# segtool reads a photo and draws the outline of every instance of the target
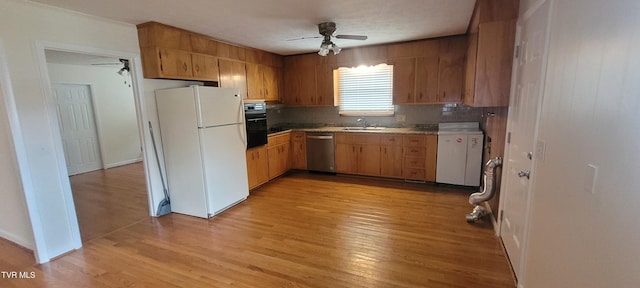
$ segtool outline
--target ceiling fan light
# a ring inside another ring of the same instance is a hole
[[[343,49],[338,46],[334,44],[333,45],[332,50],[334,54],[335,55],[339,54],[341,51]]]
[[[319,51],[318,52],[319,55],[322,56],[327,56],[330,50],[328,49],[330,48],[325,47],[321,47]]]

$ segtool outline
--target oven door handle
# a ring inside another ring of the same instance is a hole
[[[247,118],[246,121],[250,122],[254,122],[263,121],[267,119],[268,118]]]

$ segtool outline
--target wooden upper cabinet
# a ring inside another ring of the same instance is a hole
[[[439,63],[439,58],[436,56],[431,56],[429,57],[421,57],[417,58],[416,81],[416,92],[415,103],[434,103],[438,102],[438,85]]]
[[[280,94],[281,70],[280,68],[263,65],[261,65],[262,69],[263,84],[264,94],[264,99],[267,101],[280,101]]]
[[[442,103],[458,103],[462,102],[463,79],[464,61],[464,55],[448,55],[444,56],[440,56],[438,68],[439,81],[437,93],[437,102]]]
[[[401,58],[393,61],[393,104],[404,104],[415,103],[415,96],[416,70],[416,58]]]
[[[245,63],[237,61],[223,59],[219,59],[219,72],[220,74],[219,87],[226,88],[234,88],[238,89],[239,93],[243,98],[243,99],[247,99],[247,80]]]
[[[279,77],[281,77],[278,68],[252,63],[246,63],[248,96],[249,99],[262,99],[268,101],[280,101],[279,84]]]
[[[264,86],[262,72],[260,65],[252,63],[246,63],[247,90],[248,95],[247,98],[250,99],[264,99]]]
[[[191,58],[191,54],[180,50],[172,49],[163,49],[159,49],[160,67],[160,71],[164,76],[169,77],[190,77],[193,75],[192,71]]]
[[[518,1],[504,0],[478,0],[472,17],[468,36],[467,57],[465,65],[464,88],[464,104],[479,107],[500,107],[508,106],[509,102],[516,24],[516,20],[518,16]]]
[[[191,54],[191,58],[192,66],[193,77],[199,79],[205,79],[218,82],[219,78],[218,59],[215,57],[198,54]]]
[[[316,67],[316,71],[317,99],[315,104],[319,106],[330,106],[334,105],[334,66],[325,64],[326,65],[319,65]]]
[[[464,104],[479,107],[487,107],[508,106],[510,89],[515,37],[515,20],[482,23],[478,25],[478,33],[471,33],[468,52],[469,56],[466,65]]]
[[[285,58],[284,67],[284,100],[285,104],[293,106],[312,106],[327,105],[321,101],[318,101],[317,95],[316,74],[316,59],[314,55],[304,55],[300,56],[292,56],[289,58]]]

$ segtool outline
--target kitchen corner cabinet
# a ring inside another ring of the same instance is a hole
[[[267,101],[280,101],[279,90],[279,72],[277,68],[259,64],[251,63],[246,63],[247,81],[247,89],[248,99],[261,99]]]
[[[467,52],[468,56],[466,63],[466,67],[464,91],[464,104],[477,107],[491,107],[508,106],[509,102],[513,56],[515,38],[516,20],[505,20],[482,23],[472,23]]]
[[[380,176],[381,159],[380,154],[380,135],[374,135],[366,133],[335,133],[335,158],[336,172],[340,173],[373,176]]]
[[[291,168],[294,169],[307,170],[306,145],[306,133],[301,131],[296,131],[291,133]]]
[[[381,135],[381,147],[380,152],[381,156],[380,161],[380,176],[384,177],[395,178],[403,178],[402,168],[403,145],[403,139],[402,135],[393,134]]]
[[[245,62],[236,61],[223,59],[219,59],[219,87],[226,88],[234,88],[238,90],[243,99],[247,99],[247,73],[246,69]]]
[[[290,167],[289,163],[290,151],[290,140],[292,134],[288,133],[281,134],[268,137],[267,151],[268,159],[268,178],[271,179],[275,178],[283,174],[288,171]]]
[[[249,189],[252,189],[265,183],[269,180],[268,169],[268,165],[267,150],[266,146],[260,146],[254,148],[248,149],[246,152],[247,172],[248,176]]]

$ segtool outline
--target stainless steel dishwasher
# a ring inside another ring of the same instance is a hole
[[[335,173],[334,144],[334,133],[314,132],[308,133],[306,135],[307,170],[311,171],[328,172]]]

